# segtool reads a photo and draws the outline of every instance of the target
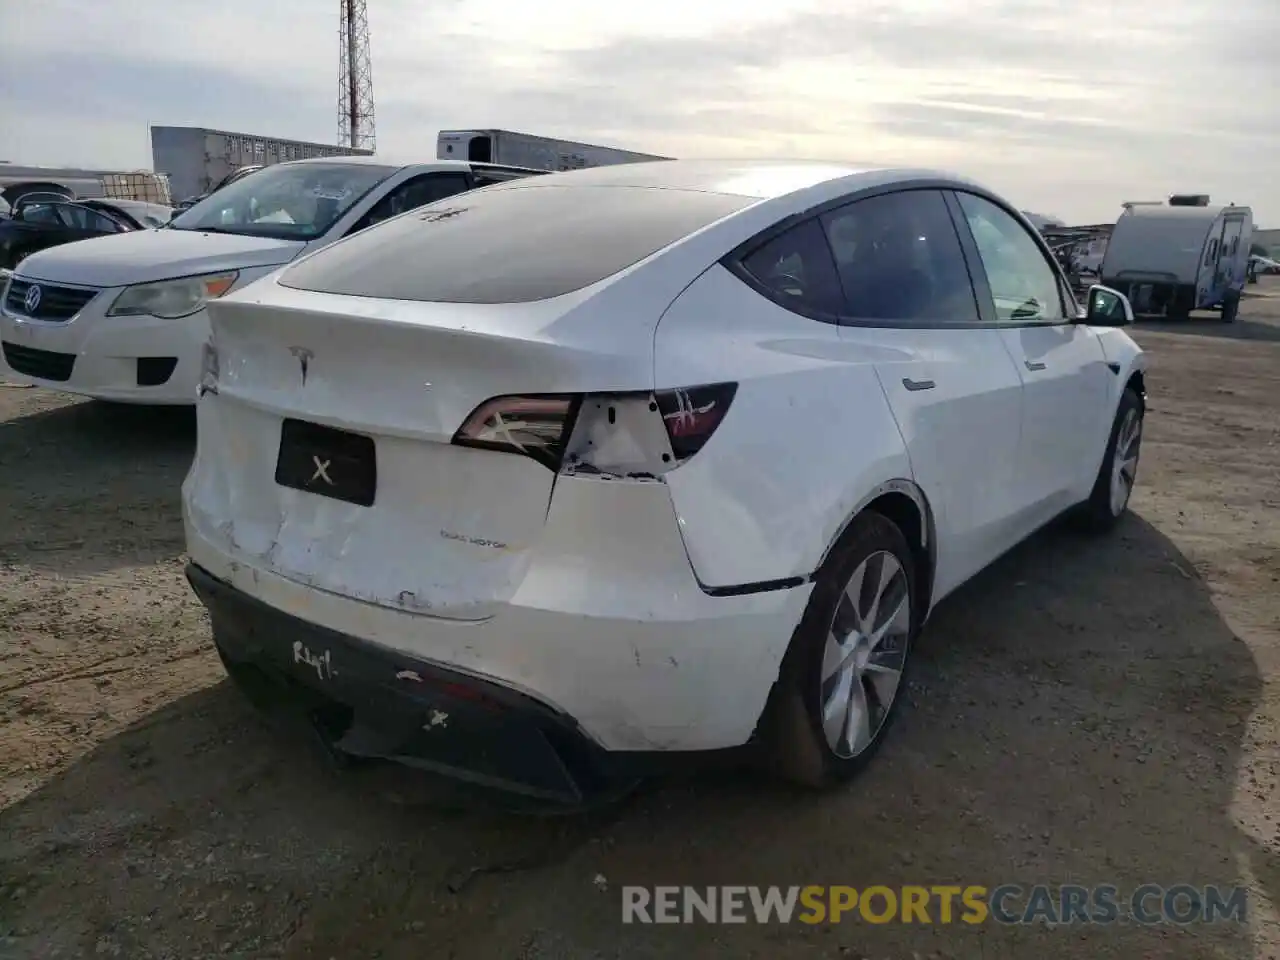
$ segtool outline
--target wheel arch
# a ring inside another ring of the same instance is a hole
[[[839,553],[839,548],[852,537],[855,522],[870,511],[882,516],[902,531],[916,561],[917,582],[923,585],[917,600],[917,632],[931,610],[936,556],[936,527],[931,506],[922,490],[912,480],[896,479],[881,483],[867,493],[850,513],[824,552],[821,563],[808,579],[815,582]],[[796,732],[807,730],[809,721],[802,700],[795,695],[793,678],[800,667],[798,641],[810,613],[806,610],[805,619],[800,622],[789,641],[787,652],[749,741],[767,762],[771,759],[799,782],[817,785],[822,781],[822,762],[817,752],[807,746],[808,740],[795,738]]]
[[[1095,329],[1106,362],[1123,388],[1116,391],[1106,426],[1109,431],[1124,388],[1134,388],[1145,409],[1146,401],[1146,374],[1148,370],[1148,356],[1124,329],[1117,328]]]
[[[1130,374],[1125,384],[1126,389],[1132,389],[1136,394],[1145,411],[1147,401],[1147,391],[1145,377],[1145,371],[1141,369],[1135,369]]]
[[[816,579],[837,549],[849,535],[855,520],[868,511],[876,512],[892,522],[902,531],[913,553],[918,581],[922,586],[917,602],[918,622],[922,624],[932,608],[934,577],[937,562],[936,525],[932,508],[925,494],[912,480],[894,479],[880,484],[865,495],[843,523],[823,554],[821,562],[809,579]]]

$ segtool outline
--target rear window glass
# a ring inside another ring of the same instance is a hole
[[[287,287],[344,295],[405,300],[463,303],[519,303],[551,298],[575,291],[615,274],[705,226],[758,201],[754,197],[632,187],[578,187],[540,186],[491,188],[455,196],[378,225],[316,253],[285,272],[279,282]]]

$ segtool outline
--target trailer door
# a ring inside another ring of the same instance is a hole
[[[1245,221],[1240,217],[1232,217],[1225,220],[1219,254],[1218,270],[1221,277],[1221,287],[1224,294],[1238,286],[1243,286],[1244,279],[1243,270],[1238,270],[1237,266],[1241,264],[1240,249]]]
[[[1238,243],[1242,224],[1237,218],[1224,220],[1210,232],[1201,267],[1201,281],[1202,289],[1198,298],[1198,307],[1211,308],[1221,304],[1230,285],[1233,257],[1232,242]]]

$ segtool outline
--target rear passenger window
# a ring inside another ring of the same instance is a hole
[[[818,220],[808,220],[771,239],[742,260],[741,265],[780,305],[799,312],[812,311],[832,316],[842,313],[843,297],[831,252]]]
[[[64,217],[70,220],[72,226],[78,229],[106,233],[119,232],[119,227],[107,217],[88,208],[72,205],[68,205],[63,208]]]
[[[821,218],[832,250],[847,303],[841,312],[854,320],[868,321],[885,320],[917,325],[975,323],[980,319],[977,304],[957,233],[943,195],[934,189],[892,193],[860,200],[826,214]]]
[[[16,219],[26,223],[34,223],[58,226],[70,226],[59,214],[55,205],[43,203],[34,203],[18,207],[19,215]]]
[[[411,179],[394,188],[368,211],[351,232],[357,232],[391,217],[466,191],[470,187],[464,174],[449,173],[429,173]]]

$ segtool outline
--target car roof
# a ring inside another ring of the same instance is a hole
[[[472,161],[437,159],[422,161],[406,162],[373,156],[355,155],[339,155],[341,156],[308,158],[284,162],[277,166],[308,165],[351,165],[380,168],[389,173],[411,170],[417,173],[434,172],[461,172],[491,170],[505,172],[518,172],[542,175],[548,171],[506,164]]]
[[[111,207],[128,212],[153,212],[168,211],[172,208],[162,204],[125,198],[103,198],[86,198],[75,202],[91,206],[104,206]]]
[[[910,168],[863,166],[824,161],[698,159],[647,161],[604,166],[556,174],[528,181],[518,180],[488,188],[493,190],[553,187],[628,187],[720,193],[762,199],[777,198],[838,182],[848,191],[912,180],[937,180],[976,186],[963,178],[942,171]]]
[[[336,295],[425,302],[512,304],[556,298],[623,275],[650,257],[665,258],[671,269],[644,269],[645,282],[673,282],[672,298],[699,273],[756,236],[833,201],[844,202],[867,191],[914,187],[971,189],[980,196],[991,192],[950,174],[899,168],[864,168],[816,161],[692,160],[629,163],[506,181],[479,189],[462,200],[444,199],[323,250],[289,267],[280,279],[281,285]],[[512,223],[537,222],[537,231],[510,230]]]
[[[388,170],[397,170],[413,167],[430,168],[445,171],[453,170],[464,171],[468,170],[474,165],[466,161],[450,160],[433,160],[406,162],[402,160],[376,156],[356,155],[340,155],[327,157],[316,157],[287,161],[278,165],[352,165],[382,167]]]
[[[78,202],[79,198],[52,191],[33,190],[22,194],[15,202],[19,204],[23,204],[29,202],[38,202],[44,203],[53,202],[64,202],[71,203]],[[39,198],[33,201],[32,198]]]
[[[336,163],[345,164],[376,165],[394,167],[402,167],[408,164],[391,160],[380,156],[351,154],[352,155],[343,154],[331,156],[302,158],[284,162],[290,165],[307,164],[329,164]],[[269,166],[280,165],[284,164],[270,164]]]

